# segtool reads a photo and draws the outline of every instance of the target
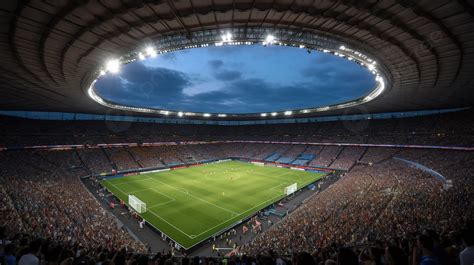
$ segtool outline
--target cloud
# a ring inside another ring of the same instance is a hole
[[[224,64],[222,60],[210,60],[209,62],[208,60],[208,64],[214,69],[217,69],[223,66],[223,64]]]
[[[232,81],[241,78],[242,74],[241,72],[233,70],[222,70],[224,71],[216,72],[214,75],[215,78],[222,81]]]
[[[194,109],[191,111],[198,111],[198,106],[201,110],[204,108],[208,111],[218,112],[224,110],[227,112],[268,112],[276,110],[281,110],[298,108],[313,107],[322,104],[330,104],[345,98],[343,95],[337,95],[337,89],[329,87],[325,89],[314,89],[311,83],[297,83],[293,85],[283,85],[273,84],[261,79],[251,78],[253,79],[243,79],[230,83],[226,89],[218,91],[213,91],[199,94],[189,97],[189,102],[195,103],[186,106]]]
[[[131,64],[125,65],[119,75],[106,75],[100,82],[100,86],[99,93],[106,98],[114,99],[119,102],[136,106],[154,106],[158,104],[162,107],[167,107],[175,105],[175,100],[179,100],[184,97],[183,90],[191,84],[190,78],[185,74],[181,72],[161,67],[147,67],[140,62],[136,62]]]
[[[195,71],[190,71],[191,67],[183,67],[187,73],[174,69],[169,69],[170,65],[165,63],[158,67],[148,66],[138,61],[124,66],[120,75],[107,75],[96,84],[99,94],[108,99],[119,103],[136,106],[144,106],[182,111],[239,113],[266,112],[299,108],[306,108],[338,103],[353,99],[362,95],[373,87],[373,77],[353,63],[331,55],[316,53],[316,57],[310,57],[293,69],[273,67],[286,64],[279,64],[263,65],[264,60],[249,60],[249,55],[244,60],[241,53],[227,57],[223,57],[220,49],[215,56],[201,55],[194,57]],[[174,65],[179,65],[191,61],[193,57],[184,59],[178,56]],[[263,74],[251,72],[259,67],[250,67],[251,63],[262,67]],[[286,71],[291,72],[291,78],[285,79]],[[287,56],[288,63],[295,57]],[[250,54],[250,58],[258,57],[257,54]],[[227,58],[224,62],[221,58]]]

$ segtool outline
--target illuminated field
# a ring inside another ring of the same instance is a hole
[[[182,246],[188,249],[202,241],[252,215],[261,209],[285,197],[284,188],[296,182],[299,188],[304,187],[322,177],[325,174],[274,167],[258,166],[249,163],[230,161],[175,170],[114,179],[104,180],[101,183],[117,196],[126,202],[129,194],[134,195],[147,204],[147,211],[141,215],[150,223]]]

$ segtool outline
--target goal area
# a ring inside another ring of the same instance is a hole
[[[128,202],[131,208],[133,208],[136,212],[141,213],[147,212],[146,211],[146,203],[145,203],[139,199],[135,196],[133,195],[129,195],[128,198]]]
[[[288,186],[284,189],[284,193],[287,195],[290,195],[297,191],[297,183],[295,183],[293,184]]]

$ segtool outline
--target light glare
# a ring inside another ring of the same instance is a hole
[[[147,47],[146,49],[146,53],[151,57],[156,57],[157,53],[155,49],[152,47]]]
[[[270,44],[274,42],[275,41],[275,37],[272,35],[268,35],[265,40],[266,43],[270,43]]]
[[[120,64],[119,60],[115,59],[111,60],[109,60],[106,64],[106,70],[112,73],[118,73],[120,69]]]

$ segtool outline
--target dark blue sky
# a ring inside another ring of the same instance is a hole
[[[120,73],[114,75],[109,73],[96,83],[97,92],[103,97],[117,103],[135,106],[142,106],[181,111],[227,113],[244,113],[276,111],[314,107],[338,103],[359,97],[370,91],[374,85],[374,78],[369,72],[354,63],[333,55],[314,51],[309,55],[306,50],[290,47],[253,45],[251,46],[226,46],[191,49],[166,54],[122,66]]]

